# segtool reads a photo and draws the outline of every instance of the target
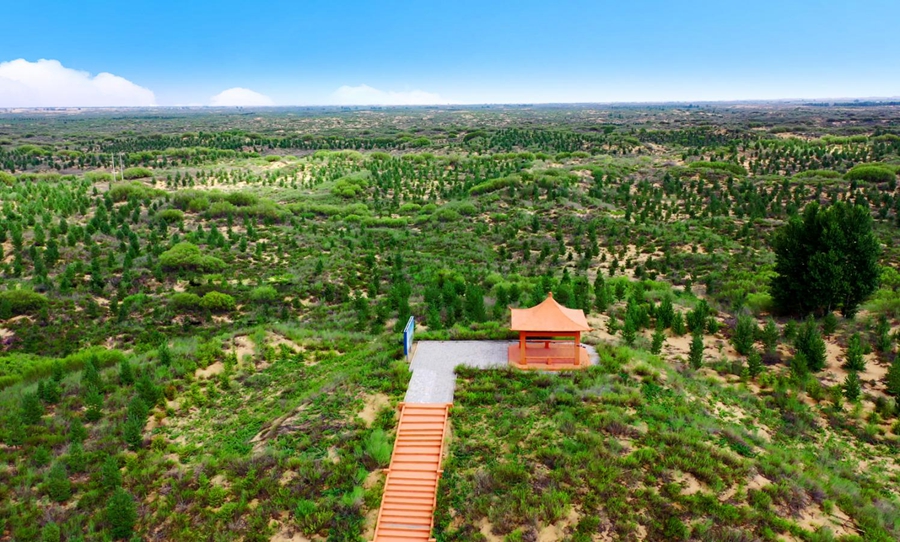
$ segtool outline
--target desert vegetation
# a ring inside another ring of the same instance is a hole
[[[585,310],[593,329],[585,338],[600,351],[600,364],[584,372],[554,375],[461,370],[436,524],[437,540],[897,540],[900,536],[898,449],[900,263],[900,134],[896,107],[527,107],[270,110],[255,116],[187,111],[113,113],[88,111],[78,115],[4,114],[0,119],[0,458],[0,539],[357,540],[370,536],[391,451],[396,409],[410,378],[397,333],[415,315],[420,339],[508,339],[508,308],[532,306],[552,292],[558,302]]]

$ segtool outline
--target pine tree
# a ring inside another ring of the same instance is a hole
[[[774,352],[777,346],[779,338],[779,332],[776,323],[772,318],[768,318],[761,334],[761,339],[766,352],[770,353]]]
[[[890,351],[892,344],[890,333],[890,325],[885,314],[881,314],[879,317],[875,332],[876,336],[875,344],[876,348],[879,352],[886,353]]]
[[[798,351],[791,359],[790,364],[790,368],[793,378],[799,382],[805,381],[809,373],[808,361],[805,355],[802,351]]]
[[[748,315],[742,315],[738,317],[732,336],[731,341],[736,351],[742,355],[748,355],[754,344],[756,335],[758,330],[755,319]]]
[[[84,471],[87,465],[87,457],[81,443],[80,442],[76,442],[70,445],[68,454],[65,459],[65,462],[67,466],[71,471],[76,473]]]
[[[4,439],[7,445],[16,448],[24,444],[27,437],[26,428],[20,411],[13,409],[6,418]]]
[[[843,366],[846,369],[850,371],[864,371],[866,368],[866,363],[863,354],[860,335],[855,333],[849,338],[846,353],[846,360]]]
[[[702,336],[699,332],[695,332],[690,345],[689,358],[691,368],[698,369],[702,366],[703,362],[704,345]]]
[[[163,339],[160,343],[157,350],[158,359],[161,366],[167,367],[171,365],[172,359],[171,351],[170,351],[167,340]],[[133,376],[132,379],[133,382]]]
[[[601,313],[605,312],[608,308],[611,302],[611,298],[609,288],[604,284],[598,289],[595,288],[595,306],[597,311]]]
[[[465,297],[465,316],[468,321],[473,322],[483,322],[487,319],[484,301],[484,291],[478,284],[469,283],[466,288]]]
[[[888,393],[895,396],[900,397],[900,356],[897,356],[892,363],[886,378],[886,385]]]
[[[102,418],[103,396],[96,387],[92,386],[87,388],[84,400],[86,408],[85,419],[92,422]]]
[[[68,436],[70,443],[83,443],[87,437],[88,433],[80,418],[76,416],[70,421],[69,428],[69,434]]]
[[[133,533],[137,518],[137,511],[135,502],[130,494],[120,487],[113,494],[108,501],[106,511],[106,518],[111,528],[111,533],[114,539],[122,539],[129,538]]]
[[[27,393],[22,396],[20,407],[22,421],[28,425],[33,425],[40,422],[44,412],[44,408],[37,394],[35,393]]]
[[[50,499],[56,502],[63,502],[69,499],[71,495],[71,484],[68,478],[68,474],[65,467],[61,462],[56,462],[48,473],[45,484],[45,490]]]
[[[657,321],[661,323],[663,329],[671,327],[673,323],[675,313],[672,301],[671,296],[667,295],[663,299],[657,312]]]
[[[665,341],[665,333],[661,322],[657,327],[652,337],[651,353],[658,356],[661,352]]]
[[[145,420],[142,420],[135,417],[129,416],[123,427],[123,437],[125,441],[132,450],[138,450],[143,443],[143,428],[145,424]]]
[[[119,365],[119,380],[122,386],[127,386],[132,385],[135,380],[134,372],[131,364],[128,359],[123,359]],[[163,363],[162,355],[160,355],[160,363]]]
[[[750,376],[754,378],[762,372],[764,367],[762,362],[762,358],[759,352],[756,348],[752,348],[747,357],[748,368],[748,372]]]
[[[636,330],[637,326],[634,321],[633,316],[626,314],[622,331],[623,340],[628,346],[632,346],[636,338]]]
[[[144,402],[151,408],[157,404],[162,394],[158,386],[155,385],[151,379],[148,371],[143,371],[143,373],[136,382],[135,386],[135,390]],[[403,325],[407,322],[404,320]]]
[[[859,397],[861,393],[861,386],[859,377],[857,372],[851,370],[845,379],[843,386],[844,394],[848,401],[855,402]]]
[[[685,324],[683,316],[681,312],[676,311],[673,316],[671,329],[673,333],[677,336],[682,336],[686,333]]]
[[[795,343],[795,347],[798,352],[803,354],[808,366],[809,372],[819,372],[825,367],[826,361],[826,347],[816,324],[812,317],[809,317],[800,328]]]
[[[122,478],[118,463],[115,457],[111,455],[106,457],[101,467],[101,484],[103,488],[109,491],[121,486]]]
[[[98,370],[96,356],[91,356],[88,360],[83,371],[81,381],[83,386],[88,387],[92,386],[98,390],[103,390],[102,380]]]

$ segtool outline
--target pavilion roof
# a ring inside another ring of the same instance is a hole
[[[571,309],[563,306],[554,300],[551,292],[544,301],[533,307],[525,309],[511,309],[511,330],[516,331],[541,332],[572,332],[587,331],[591,329],[587,322],[584,312],[579,309]]]

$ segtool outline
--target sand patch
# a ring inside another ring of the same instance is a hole
[[[370,489],[376,486],[384,477],[384,471],[380,469],[376,469],[368,474],[363,484],[364,489]]]
[[[814,504],[801,511],[798,519],[797,524],[804,529],[813,532],[822,527],[828,527],[837,538],[846,535],[856,534],[857,530],[852,520],[837,507],[833,508],[833,515],[826,514],[819,505]]]
[[[675,482],[680,484],[682,487],[681,493],[687,495],[692,495],[700,492],[704,490],[703,484],[700,483],[695,476],[689,473],[675,472],[673,476]]]
[[[221,361],[217,361],[207,367],[208,368],[202,369],[198,368],[195,372],[195,378],[205,379],[221,374],[224,370],[224,365]]]
[[[580,515],[575,508],[571,509],[566,517],[551,525],[546,526],[539,531],[538,536],[538,542],[555,542],[566,539],[566,532],[570,527],[578,522]]]
[[[227,351],[235,354],[239,364],[243,362],[248,357],[252,360],[255,356],[256,349],[252,340],[246,335],[233,337],[230,345],[225,348]]]
[[[487,518],[482,518],[478,525],[479,531],[485,538],[489,542],[503,542],[503,537],[496,535],[492,532],[493,527]]]
[[[297,473],[291,470],[285,470],[282,474],[278,482],[280,486],[284,487],[297,477]]]
[[[759,490],[767,486],[772,484],[771,480],[760,474],[758,474],[752,479],[751,479],[747,486],[748,489],[752,489]]]
[[[363,540],[374,540],[376,528],[379,509],[372,509],[367,512],[365,516],[364,533]]]
[[[357,416],[364,421],[367,427],[370,427],[375,420],[379,411],[384,407],[390,404],[390,400],[388,396],[382,393],[379,393],[367,396],[364,398],[364,408]]]
[[[330,461],[335,464],[339,463],[341,459],[336,447],[333,446],[328,448],[327,452],[327,456]]]

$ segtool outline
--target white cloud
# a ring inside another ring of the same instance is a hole
[[[341,86],[332,95],[333,100],[339,105],[429,105],[449,102],[440,97],[440,95],[420,90],[404,91],[385,91],[364,84],[357,86]]]
[[[42,59],[32,63],[23,58],[6,62],[0,62],[0,107],[93,107],[116,106],[155,106],[155,97],[153,92],[119,76],[104,72],[92,77],[90,73],[65,67],[59,61]]]
[[[248,89],[239,87],[235,87],[224,91],[210,98],[210,106],[273,106],[274,102],[270,97]]]

